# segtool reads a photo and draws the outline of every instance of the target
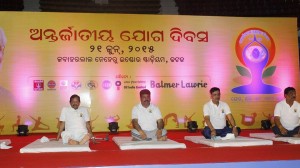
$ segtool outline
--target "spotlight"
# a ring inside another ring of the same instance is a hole
[[[195,121],[189,121],[187,124],[188,132],[196,132],[198,127],[197,122]]]
[[[118,122],[110,122],[109,125],[108,129],[109,129],[111,133],[118,133],[119,125],[118,127]]]
[[[261,128],[265,130],[267,130],[271,128],[271,121],[269,120],[261,120]]]
[[[28,125],[18,125],[18,129],[17,130],[18,136],[27,136],[28,134],[28,130],[29,132],[28,127]]]

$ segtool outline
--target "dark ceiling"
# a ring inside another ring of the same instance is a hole
[[[298,26],[299,24],[300,0],[174,0],[178,9],[178,14],[183,15],[192,15],[215,16],[230,16],[253,17],[298,17]],[[144,14],[160,14],[161,0],[39,0],[40,8],[41,11],[54,12],[78,12],[101,13],[121,13]],[[22,11],[24,8],[24,0],[0,0],[0,10],[5,11]]]

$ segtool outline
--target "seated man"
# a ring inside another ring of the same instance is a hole
[[[203,108],[205,124],[205,127],[202,133],[206,139],[210,139],[215,137],[218,136],[225,137],[228,133],[232,133],[236,136],[235,137],[239,135],[241,131],[239,127],[236,126],[235,121],[232,115],[229,107],[227,103],[220,101],[220,89],[216,87],[214,87],[210,89],[211,101],[207,102],[204,106]],[[232,127],[231,129],[229,126],[226,126],[226,121],[227,119]]]
[[[291,87],[287,87],[284,91],[284,95],[285,99],[277,103],[275,107],[274,114],[274,119],[275,125],[272,129],[276,137],[280,136],[287,137],[300,137],[299,127],[300,109],[300,105],[296,100],[295,102],[296,96],[296,92],[295,88]]]
[[[142,102],[132,108],[132,124],[134,129],[131,130],[131,134],[133,138],[133,140],[149,140],[156,139],[159,141],[163,141],[167,140],[167,135],[166,137],[167,132],[164,128],[164,125],[162,117],[159,108],[154,105],[150,103],[151,99],[150,91],[146,89],[140,91],[140,101]]]
[[[90,123],[90,117],[88,111],[88,109],[84,107],[79,107],[80,103],[80,98],[79,96],[74,94],[70,98],[70,103],[71,107],[67,107],[63,108],[60,117],[60,125],[58,133],[56,140],[58,141],[61,135],[64,144],[77,145],[85,144],[87,142],[91,139],[94,141],[95,139],[93,135]]]

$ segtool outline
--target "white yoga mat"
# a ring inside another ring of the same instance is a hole
[[[258,138],[271,140],[275,141],[279,141],[286,142],[292,144],[300,144],[300,138],[296,137],[275,137],[275,134],[273,133],[250,133],[249,136],[252,137]]]
[[[140,149],[170,149],[181,148],[185,149],[186,147],[187,146],[183,143],[179,143],[175,141],[169,139],[166,141],[158,141],[154,140],[150,141],[132,141],[132,137],[113,137],[113,141],[118,145],[121,150],[125,150]]]
[[[198,143],[214,147],[235,147],[252,146],[271,145],[273,145],[273,141],[269,140],[265,140],[252,138],[244,137],[239,136],[234,139],[226,140],[219,140],[205,139],[205,137],[203,136],[185,136],[184,139],[195,143]]]
[[[11,144],[11,140],[9,139],[1,139],[0,141],[0,145],[2,142],[5,142],[6,145],[10,145]]]
[[[37,140],[20,149],[20,153],[34,153],[53,152],[88,152],[92,150],[89,148],[89,144],[87,143],[83,145],[72,145],[64,144],[63,145],[62,140],[56,141],[51,141],[43,143],[40,142],[40,139],[37,139]]]

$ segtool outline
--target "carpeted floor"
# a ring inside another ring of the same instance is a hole
[[[0,139],[11,139],[13,148],[8,150],[0,150],[0,167],[73,167],[109,166],[143,165],[164,164],[184,164],[207,163],[241,162],[260,161],[291,160],[300,160],[300,145],[295,145],[282,142],[274,142],[274,144],[270,146],[242,147],[233,147],[215,148],[199,144],[195,144],[184,140],[184,136],[200,135],[200,133],[189,133],[185,130],[179,131],[169,131],[167,136],[171,139],[180,142],[185,143],[187,147],[186,149],[172,149],[150,150],[133,150],[121,151],[115,143],[111,140],[113,136],[130,136],[129,132],[121,132],[121,133],[109,136],[109,141],[103,141],[99,144],[94,144],[90,143],[90,147],[94,152],[44,153],[30,153],[20,154],[19,149],[44,136],[51,138],[57,137],[55,133],[39,134],[31,134],[28,136],[21,137],[14,135],[1,135]],[[271,131],[257,130],[244,130],[241,135],[244,136],[249,136],[249,133],[265,132],[269,132]],[[95,133],[96,137],[105,137],[106,133]]]

